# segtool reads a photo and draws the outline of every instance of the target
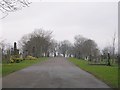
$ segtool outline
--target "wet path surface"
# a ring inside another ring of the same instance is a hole
[[[70,62],[65,58],[61,57],[58,57],[54,58],[50,58],[50,59],[38,64],[36,64],[27,68],[21,70],[11,74],[3,78],[3,88],[110,88],[106,84],[97,79],[92,75],[82,70]]]

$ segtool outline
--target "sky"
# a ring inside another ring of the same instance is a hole
[[[36,29],[42,28],[46,30],[50,30],[53,31],[53,38],[59,41],[66,40],[68,40],[72,42],[73,44],[74,40],[74,36],[79,35],[81,35],[85,37],[93,40],[97,43],[99,48],[101,49],[105,47],[106,46],[112,45],[112,39],[114,35],[115,32],[116,34],[116,39],[119,39],[118,38],[117,33],[118,35],[118,3],[116,2],[44,2],[40,1],[42,2],[34,2],[29,6],[31,7],[22,8],[24,9],[18,11],[9,13],[9,15],[5,18],[1,20],[0,25],[1,25],[0,29],[1,33],[0,34],[0,38],[5,39],[7,43],[8,42],[12,44],[13,44],[13,42],[20,40],[23,35],[30,33]],[[116,41],[116,46],[117,44],[117,40]]]

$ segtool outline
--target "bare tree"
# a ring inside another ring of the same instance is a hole
[[[23,36],[22,37],[18,42],[18,46],[20,50],[20,52],[24,52],[23,51],[25,47],[24,47],[29,40],[30,36],[30,34],[27,34]]]
[[[111,56],[113,53],[113,47],[111,46],[107,46],[103,48],[105,49],[102,50],[102,53],[107,55],[109,52]]]
[[[116,37],[116,33],[114,33],[113,40],[113,51],[112,49],[113,54],[112,57],[113,57],[112,60],[113,58],[112,63],[116,62],[115,61],[115,43]]]
[[[2,50],[2,54],[4,54],[6,49],[6,45],[7,45],[5,41],[6,40],[1,40],[0,43],[0,47]]]
[[[19,42],[21,43],[23,51],[25,54],[27,51],[27,55],[31,55],[36,57],[40,57],[46,55],[44,56],[49,56],[50,49],[52,36],[52,31],[46,31],[42,29],[36,29],[35,31],[30,34],[29,34],[21,39]]]
[[[71,43],[67,40],[63,40],[65,41],[61,41],[59,44],[59,53],[63,54],[64,58],[66,56],[68,56],[70,48]]]
[[[106,61],[107,63],[108,54],[109,52],[109,56],[111,56],[113,52],[113,47],[111,46],[107,46],[103,48],[105,49],[102,50],[102,61]]]
[[[67,54],[68,57],[70,57],[74,55],[74,48],[73,44],[69,42]]]
[[[27,0],[1,0],[0,3],[0,10],[2,14],[4,14],[4,16],[2,16],[1,20],[2,19],[5,18],[10,12],[14,12],[18,10],[20,10],[24,7],[29,7],[29,4],[32,3]]]
[[[55,55],[54,56],[55,58],[57,55],[58,46],[58,42],[56,40],[52,39],[51,42],[50,49],[50,53]]]
[[[74,46],[75,53],[75,57],[80,58],[78,59],[82,58],[82,55],[83,51],[82,53],[83,49],[83,44],[87,39],[84,37],[80,35],[76,35],[74,39],[75,39]]]
[[[2,40],[0,43],[0,47],[2,56],[2,60],[4,60],[7,64],[10,60],[10,57],[12,45],[10,43],[6,43],[5,40]]]
[[[98,55],[99,51],[97,47],[97,44],[95,43],[96,42],[90,39],[89,39],[87,40],[83,43],[83,51],[87,56],[90,55],[94,56]]]
[[[88,39],[80,35],[76,35],[78,36],[75,36],[74,49],[74,56],[80,59],[80,58],[85,59],[87,57],[92,58],[90,57],[94,57],[94,59],[98,57],[99,55],[99,50],[96,43],[94,43],[96,42],[90,39]]]

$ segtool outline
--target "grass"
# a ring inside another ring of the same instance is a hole
[[[40,58],[36,60],[25,60],[19,63],[14,63],[6,64],[2,64],[2,75],[3,77],[9,74],[22,69],[37,63],[39,63],[45,60],[47,60],[47,58]]]
[[[92,74],[96,77],[98,78],[107,84],[111,87],[114,88],[118,88],[118,66],[117,65],[109,66],[95,65],[89,65],[87,61],[73,58],[69,58],[70,61],[82,69]]]
[[[0,62],[0,77],[2,74],[2,64]]]

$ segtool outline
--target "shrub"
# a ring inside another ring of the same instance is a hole
[[[10,63],[14,63],[14,60],[10,59]]]
[[[36,60],[37,58],[32,56],[28,56],[27,55],[26,60]]]
[[[14,59],[13,61],[14,57],[15,56],[11,56],[10,59],[10,63],[14,63]]]
[[[21,58],[14,58],[14,60],[13,58],[14,62],[18,63],[24,60]]]
[[[18,58],[14,55],[13,54],[10,58],[10,63],[15,63],[13,62],[18,63],[24,60],[22,58]]]

